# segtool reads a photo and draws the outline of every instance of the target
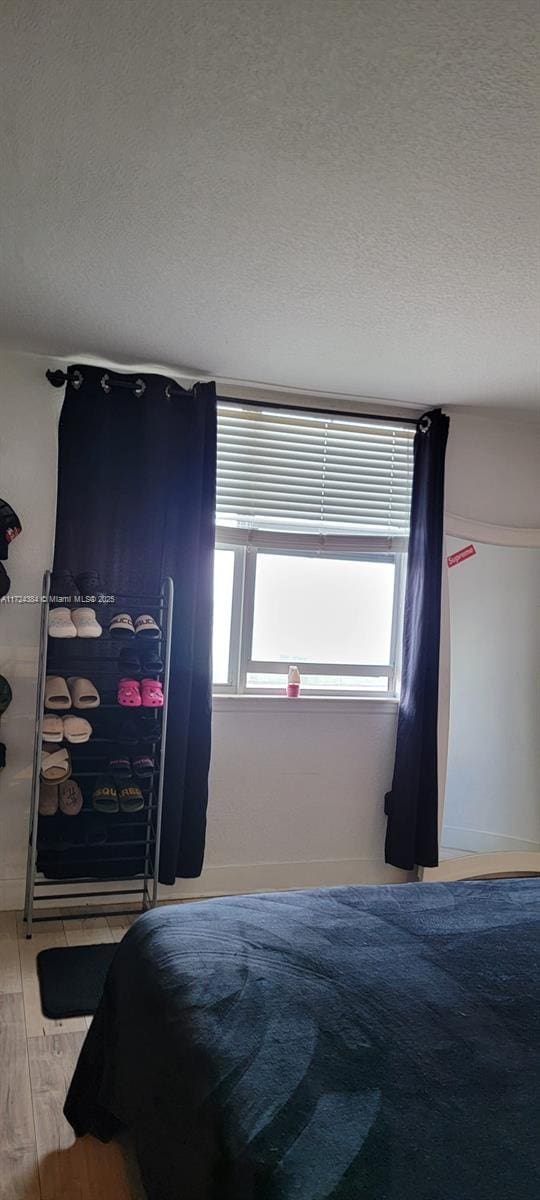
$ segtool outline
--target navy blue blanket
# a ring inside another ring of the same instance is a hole
[[[538,1101],[540,986],[539,922],[540,880],[493,881],[346,888],[237,897],[160,908],[138,919],[121,944],[112,964],[102,1002],[85,1041],[64,1110],[77,1135],[91,1131],[105,1140],[127,1127],[133,1135],[149,1200],[525,1200],[539,1196]]]

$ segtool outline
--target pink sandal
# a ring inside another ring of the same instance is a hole
[[[142,703],[145,707],[162,707],[164,702],[162,685],[159,681],[151,679],[144,679],[141,681]]]
[[[117,693],[117,699],[119,704],[123,706],[135,707],[140,706],[143,702],[141,695],[141,687],[138,681],[131,679],[124,678],[119,681]]]

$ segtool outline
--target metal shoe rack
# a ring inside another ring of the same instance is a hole
[[[102,606],[96,605],[103,632],[99,638],[48,638],[48,623],[51,574],[48,570],[43,577],[40,647],[24,917],[27,939],[32,936],[32,924],[56,918],[36,912],[38,905],[61,906],[61,919],[74,919],[83,915],[110,915],[134,911],[133,901],[140,896],[141,912],[157,903],[171,643],[174,592],[171,578],[164,579],[158,595],[115,593],[115,606],[101,620]],[[100,693],[101,704],[82,713],[97,730],[86,743],[68,746],[72,762],[71,777],[81,785],[84,806],[78,816],[64,816],[59,820],[75,840],[56,843],[50,838],[51,822],[58,822],[58,815],[40,817],[39,808],[42,737],[46,678],[47,674],[90,677]],[[113,639],[107,630],[108,618],[122,606],[134,614],[149,612],[162,630],[160,639],[144,640],[144,646],[160,647],[163,671],[159,673],[163,683],[164,703],[162,708],[121,707],[116,701],[116,688],[121,673],[117,661],[122,646],[139,647],[143,639]],[[144,752],[154,759],[152,778],[137,779],[144,796],[144,808],[134,813],[102,813],[92,807],[92,793],[97,777],[108,773],[108,762],[119,749],[127,756]],[[141,719],[150,714],[158,723],[160,735],[150,742],[142,737],[127,744],[116,725],[123,719],[135,722],[142,735]],[[118,902],[126,904],[131,896],[129,910],[118,908]],[[104,908],[106,898],[115,903],[114,909]],[[93,901],[99,908],[87,907]]]

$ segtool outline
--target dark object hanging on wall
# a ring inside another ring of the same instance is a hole
[[[5,569],[4,565],[0,561],[0,598],[1,598],[8,594],[11,585],[11,581]]]
[[[19,518],[11,506],[7,501],[0,499],[0,559],[5,560],[8,556],[8,550],[11,543],[22,532],[22,526]]]
[[[403,633],[402,685],[392,788],[385,798],[385,811],[388,817],[385,852],[388,864],[411,871],[417,866],[438,866],[438,700],[444,500],[444,469],[449,420],[439,408],[424,415],[418,422],[414,445],[414,468]]]
[[[3,715],[11,703],[13,696],[11,687],[7,679],[2,675],[0,675],[0,715]]]
[[[19,518],[11,506],[7,501],[0,499],[0,561],[7,560],[10,543],[22,532],[22,526]],[[0,566],[0,599],[8,594],[11,585],[11,581],[1,561]]]
[[[172,576],[175,590],[160,876],[162,882],[172,884],[176,876],[195,877],[201,873],[204,853],[211,718],[211,651],[216,453],[216,403],[214,383],[197,384],[186,392],[171,380],[160,375],[120,375],[91,365],[70,366],[59,430],[59,473],[54,569],[78,575],[91,567],[98,570],[110,593],[155,593],[163,576]]]

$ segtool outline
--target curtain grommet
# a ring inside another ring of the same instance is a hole
[[[144,393],[146,389],[145,381],[141,378],[137,378],[135,382],[134,389],[134,394],[136,398],[140,398]]]
[[[101,378],[101,386],[105,393],[109,393],[111,391],[111,387],[109,381],[109,376],[106,372]]]
[[[427,433],[431,426],[432,422],[430,417],[426,415],[419,420],[418,424],[418,428],[421,433]]]
[[[70,383],[76,390],[80,389],[83,382],[83,376],[81,372],[76,369],[69,377]]]

